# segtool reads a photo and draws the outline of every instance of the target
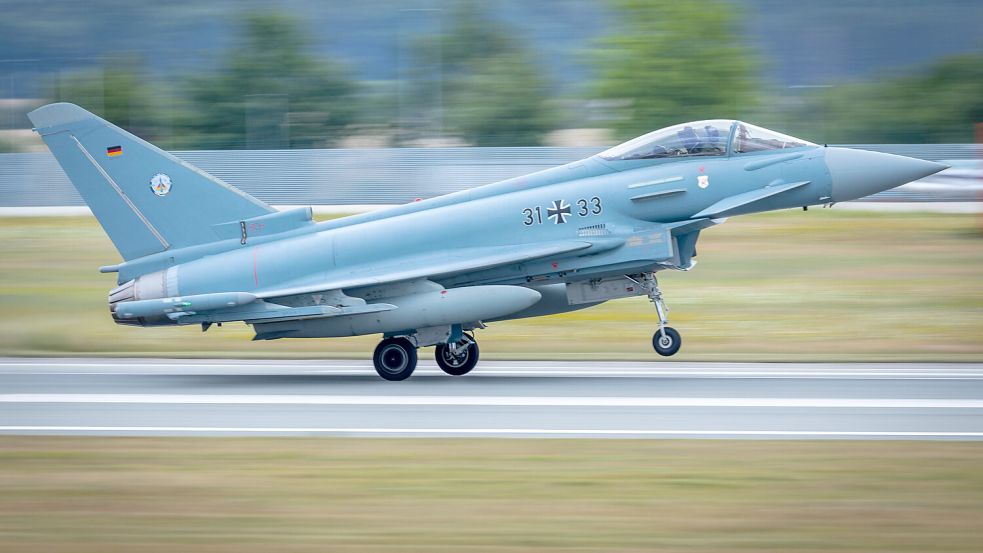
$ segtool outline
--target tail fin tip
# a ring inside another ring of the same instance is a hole
[[[44,134],[42,131],[49,128],[72,124],[90,120],[98,120],[98,117],[90,112],[74,104],[65,102],[58,102],[45,105],[32,111],[27,114],[37,132]]]

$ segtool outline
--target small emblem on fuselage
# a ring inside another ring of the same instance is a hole
[[[699,187],[704,189],[709,186],[709,175],[697,175],[697,183]]]
[[[154,194],[161,197],[165,196],[170,192],[172,185],[170,177],[163,173],[158,173],[151,178],[150,183],[151,188]]]

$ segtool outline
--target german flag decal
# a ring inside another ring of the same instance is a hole
[[[112,146],[107,148],[106,152],[108,157],[113,157],[122,155],[123,151],[121,146]]]

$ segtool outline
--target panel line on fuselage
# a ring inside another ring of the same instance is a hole
[[[679,194],[687,192],[687,190],[683,188],[678,188],[674,189],[660,190],[637,195],[630,198],[631,201],[641,201],[653,199],[659,197]]]
[[[684,177],[680,175],[656,180],[647,182],[630,184],[627,188],[632,189],[669,183],[676,182],[684,180]]]

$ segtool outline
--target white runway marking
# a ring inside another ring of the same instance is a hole
[[[740,408],[864,408],[887,409],[983,409],[983,400],[963,399],[821,398],[757,398],[735,397],[641,397],[619,396],[602,397],[552,396],[399,396],[363,395],[269,395],[161,394],[26,394],[0,394],[0,403],[9,404],[43,403],[110,404],[190,404],[307,405],[440,406],[575,407],[713,407]]]
[[[852,437],[869,438],[873,437],[898,438],[983,438],[983,432],[884,431],[807,431],[785,430],[642,430],[596,429],[460,428],[414,428],[274,427],[254,427],[136,426],[0,426],[0,432],[85,432],[108,433],[176,433],[186,434],[207,433],[264,434],[368,434],[391,435],[441,435],[456,436],[480,435],[585,436],[599,436],[603,437],[620,436],[645,436],[760,437]]]
[[[983,368],[978,364],[909,364],[905,365],[877,363],[848,364],[839,367],[828,363],[803,363],[783,364],[784,369],[762,369],[770,364],[736,363],[688,363],[683,366],[671,367],[625,362],[590,363],[591,368],[568,368],[583,362],[570,363],[565,367],[552,367],[550,363],[534,364],[527,362],[487,362],[471,377],[577,378],[631,378],[770,379],[778,378],[797,379],[826,379],[957,380],[983,380]],[[199,360],[164,362],[157,361],[123,360],[113,362],[48,359],[50,360],[0,361],[0,368],[7,368],[1,374],[54,375],[88,375],[141,376],[156,375],[189,376],[235,374],[279,376],[314,374],[345,376],[371,376],[375,373],[369,362],[307,362],[247,361],[237,362],[225,360],[206,362]],[[415,374],[419,376],[445,376],[432,365],[423,364]]]
[[[474,375],[457,379],[441,374],[432,361],[422,362],[415,379],[406,383],[382,383],[367,360],[288,360],[38,359],[0,358],[0,435],[185,435],[292,436],[311,435],[421,437],[553,437],[825,439],[908,439],[983,440],[983,363],[764,363],[565,361],[486,361]]]

